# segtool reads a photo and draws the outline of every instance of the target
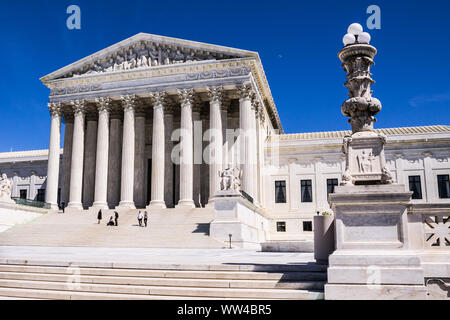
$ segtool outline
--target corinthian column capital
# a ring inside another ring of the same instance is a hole
[[[126,111],[134,110],[136,102],[136,97],[133,93],[133,95],[125,95],[120,97],[121,99],[123,109]]]
[[[181,101],[181,105],[182,107],[186,106],[190,106],[193,104],[194,100],[194,89],[180,89],[179,91],[178,89],[178,94]]]
[[[86,104],[85,100],[74,100],[70,102],[70,103],[74,112],[74,115],[84,115],[84,114],[86,110]]]
[[[101,113],[108,112],[109,114],[111,103],[111,98],[109,97],[98,97],[100,98],[96,98],[95,101],[97,105],[97,109],[99,113]]]
[[[55,102],[57,103],[48,103],[48,108],[51,115],[52,116],[61,116],[62,112],[62,106],[60,102]]]
[[[157,91],[159,92],[154,92],[150,93],[150,96],[154,105],[153,106],[154,110],[155,109],[163,108],[167,101],[166,102],[167,97],[167,93],[164,91]]]
[[[250,100],[253,98],[254,92],[252,85],[249,83],[245,83],[238,86],[238,90],[239,94],[241,100]]]
[[[211,102],[221,103],[223,99],[223,87],[221,86],[213,86],[211,87],[207,87],[207,92]]]

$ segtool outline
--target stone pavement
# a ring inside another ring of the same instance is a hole
[[[93,266],[108,266],[118,263],[126,263],[128,267],[144,265],[190,265],[191,267],[198,266],[198,267],[210,265],[249,265],[253,266],[264,265],[287,265],[296,266],[314,264],[314,260],[313,253],[287,253],[261,252],[239,249],[184,249],[162,248],[135,248],[61,247],[17,246],[0,246],[0,264],[16,260],[20,264],[21,260],[47,262],[49,265],[53,261],[63,261],[67,263],[89,263]]]

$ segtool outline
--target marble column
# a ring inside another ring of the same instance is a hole
[[[241,189],[253,198],[255,196],[253,188],[253,178],[254,180],[253,167],[252,140],[252,121],[254,114],[252,110],[252,102],[253,90],[251,84],[244,84],[238,87],[240,96],[239,103],[239,111],[240,115],[239,122],[240,132],[239,139],[239,162],[242,172]]]
[[[74,112],[74,128],[72,148],[71,171],[70,188],[70,192],[68,208],[79,210],[83,210],[82,201],[82,193],[83,171],[84,149],[84,137],[85,115],[85,100],[76,100],[71,102]]]
[[[196,207],[201,207],[201,168],[203,156],[203,148],[202,144],[203,142],[202,124],[200,116],[201,110],[201,104],[196,104],[192,110],[192,116],[194,132],[194,154],[193,177],[193,199]]]
[[[122,148],[122,133],[123,129],[122,122],[122,113],[116,109],[112,109],[110,115],[110,134],[109,145],[108,168],[108,177],[107,182],[108,186],[107,197],[108,206],[112,208],[116,207],[119,203],[120,199],[121,179],[121,170]]]
[[[83,184],[82,199],[83,207],[88,208],[92,206],[94,201],[95,184],[96,162],[97,136],[97,112],[93,113],[86,113],[86,126],[85,135],[89,139],[85,139],[85,143],[83,178]]]
[[[174,203],[174,172],[173,168],[174,166],[171,157],[173,147],[173,143],[171,137],[174,127],[174,112],[173,107],[166,105],[164,111],[165,150],[165,167],[164,184],[165,188],[164,197],[165,203],[168,208],[173,208],[175,204]]]
[[[47,184],[45,202],[50,204],[52,210],[58,210],[58,205],[57,201],[58,189],[59,167],[60,161],[60,142],[61,120],[61,103],[49,103],[48,106],[51,116],[51,125],[49,147],[48,163],[47,178]]]
[[[166,93],[164,92],[155,92],[151,95],[154,101],[153,112],[153,123],[152,146],[152,165],[151,198],[149,208],[153,207],[166,208],[164,200],[165,158],[165,139],[164,116],[164,108]]]
[[[181,101],[181,119],[180,134],[181,138],[180,165],[180,198],[177,207],[187,207],[194,208],[195,206],[193,199],[193,132],[192,113],[192,109],[194,94],[194,89],[184,89],[178,91]]]
[[[96,156],[95,186],[95,191],[93,207],[97,209],[108,209],[107,198],[108,172],[109,141],[109,126],[110,98],[101,97],[96,100],[98,111],[97,147]]]
[[[259,204],[263,204],[265,197],[265,190],[264,186],[265,180],[265,164],[264,166],[265,160],[264,156],[265,154],[265,120],[264,109],[263,105],[261,105],[258,112],[257,126],[258,144],[258,159],[257,163],[258,163],[259,180],[258,184],[259,196]]]
[[[210,101],[210,156],[209,160],[210,176],[209,175],[210,180],[209,187],[210,185],[209,199],[208,203],[212,202],[212,200],[215,194],[220,188],[219,173],[222,169],[222,147],[223,149],[222,126],[221,108],[222,100],[222,87],[210,87],[208,90]]]
[[[201,200],[202,206],[206,206],[208,202],[209,196],[209,160],[209,155],[204,154],[209,144],[209,140],[208,142],[205,138],[202,143],[203,157],[204,161],[202,161],[201,168]],[[205,112],[201,114],[202,126],[202,134],[204,138],[207,131],[209,133],[209,124],[210,126],[209,117],[209,112]]]
[[[259,138],[258,140],[259,132],[259,123],[258,116],[260,107],[261,109],[261,104],[255,96],[252,103],[252,114],[251,124],[252,128],[251,133],[251,141],[252,141],[250,145],[253,163],[252,164],[252,169],[254,180],[253,178],[254,201],[256,205],[260,203],[260,182],[261,177],[259,167]]]
[[[61,204],[65,206],[69,203],[70,185],[71,159],[72,155],[73,130],[74,124],[73,114],[64,114],[65,127],[64,134],[64,150],[62,163],[61,178]]]
[[[122,156],[121,187],[121,200],[119,204],[119,208],[124,209],[135,209],[134,198],[134,170],[135,148],[135,101],[136,99],[134,95],[127,95],[121,97],[123,109],[124,109],[123,134]]]
[[[145,106],[141,103],[136,107],[135,122],[135,154],[134,177],[134,200],[136,207],[141,208],[145,208],[147,204],[146,201],[146,193],[145,183],[147,179],[146,172],[145,141],[146,135],[146,119]]]
[[[222,169],[227,168],[229,165],[229,145],[227,140],[228,116],[228,110],[229,100],[222,102],[221,110],[222,130],[222,140],[223,144],[222,153]]]

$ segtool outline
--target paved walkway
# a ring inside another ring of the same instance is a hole
[[[271,264],[303,265],[315,262],[312,253],[283,253],[261,252],[238,249],[179,249],[165,248],[161,249],[155,248],[102,248],[94,247],[90,248],[82,247],[49,247],[27,246],[0,246],[0,263],[5,263],[5,260],[19,259],[46,261],[64,261],[68,262],[87,261],[94,263],[118,263],[123,262],[139,264],[178,264],[201,265],[240,264],[262,265]]]

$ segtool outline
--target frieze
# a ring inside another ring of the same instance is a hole
[[[96,85],[89,85],[91,86],[86,85],[77,87],[57,88],[52,89],[50,93],[50,96],[55,96],[69,94],[82,93],[84,92],[97,91],[102,89],[102,86],[98,84],[94,84]]]

